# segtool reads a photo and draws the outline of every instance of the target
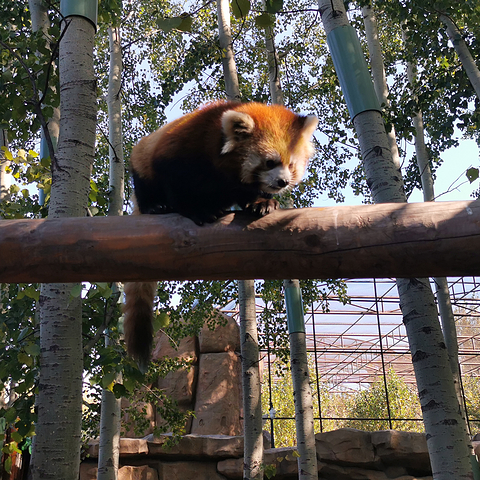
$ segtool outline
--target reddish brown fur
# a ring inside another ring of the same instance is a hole
[[[312,152],[310,139],[318,121],[313,117],[302,117],[279,105],[268,106],[259,103],[216,102],[207,105],[168,124],[141,140],[133,149],[130,160],[135,187],[135,196],[138,203],[138,213],[162,213],[177,212],[200,224],[213,221],[227,209],[236,204],[258,215],[264,215],[278,207],[278,201],[270,197],[274,193],[279,193],[300,181]],[[156,285],[152,283],[130,283],[125,285],[126,302],[124,327],[128,352],[145,368],[148,363],[152,341],[153,303]]]

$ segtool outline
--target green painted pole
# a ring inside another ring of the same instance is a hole
[[[79,16],[84,18],[91,22],[97,31],[98,7],[98,0],[61,0],[60,5],[60,10],[63,17],[67,18],[73,16]]]
[[[348,109],[352,119],[358,114],[366,111],[373,110],[381,111],[380,105],[376,95],[366,61],[361,48],[360,42],[354,28],[348,24],[334,29],[327,35],[327,41],[342,91],[345,97]]]
[[[301,289],[295,284],[298,283],[291,280],[284,280],[285,295],[285,299],[287,315],[287,323],[289,334],[300,332],[304,334],[305,330],[303,308]]]

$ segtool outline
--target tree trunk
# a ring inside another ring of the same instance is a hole
[[[261,396],[261,388],[259,372],[259,354],[256,317],[254,280],[239,280],[239,289],[240,322],[243,333],[241,343],[243,383],[244,431],[244,467],[243,472],[244,480],[255,480],[263,478],[263,452],[262,429]],[[228,0],[217,0],[217,12],[219,27],[219,39],[223,54],[223,68],[227,99],[240,101],[241,97],[236,67],[230,25],[230,12]]]
[[[298,280],[284,280],[285,295],[290,343],[291,369],[293,387],[294,391],[295,418],[297,447],[299,455],[298,462],[299,480],[316,480],[318,476],[315,439],[313,406],[309,372],[303,309],[301,290]]]
[[[467,45],[463,39],[461,33],[451,18],[446,15],[440,15],[440,20],[447,26],[447,33],[452,43],[466,73],[475,91],[478,98],[480,99],[480,71],[476,65]]]
[[[120,27],[110,26],[108,30],[110,51],[110,59],[108,97],[109,131],[109,199],[108,216],[118,216],[123,214],[124,178],[123,144],[122,129],[121,102],[120,95],[121,89],[122,59]],[[121,417],[121,399],[116,397],[109,389],[104,388],[102,392],[98,466],[97,480],[116,480],[118,476],[120,445]],[[107,329],[105,339],[105,346],[110,345],[109,331]],[[120,285],[115,283],[113,290],[119,292]],[[117,375],[116,381],[121,381],[121,376]]]
[[[238,78],[235,61],[233,46],[233,42],[231,34],[230,19],[230,10],[228,0],[217,0],[217,15],[219,27],[219,40],[222,51],[222,59],[225,82],[226,95],[229,100],[241,100]]]
[[[130,281],[175,280],[218,280],[258,278],[281,279],[288,278],[365,278],[480,275],[480,258],[477,254],[480,247],[480,202],[475,201],[346,206],[278,210],[258,220],[248,215],[229,214],[210,225],[196,226],[188,219],[176,214],[172,215],[47,219],[3,220],[0,224],[0,282],[93,281],[117,281],[123,279]]]
[[[362,11],[369,54],[372,74],[375,91],[380,104],[387,108],[390,104],[388,97],[388,90],[381,46],[379,39],[376,17],[372,5],[362,7]],[[396,134],[393,125],[387,135],[389,146],[394,164],[397,169],[400,169],[400,158],[398,148],[396,141]]]
[[[32,480],[77,480],[79,475],[82,391],[82,351],[81,296],[71,294],[76,287],[71,284],[43,284],[39,303],[40,315],[40,375],[37,402],[38,415],[35,446],[32,461]],[[63,26],[66,30],[59,49],[59,61],[61,76],[60,92],[62,116],[57,155],[58,166],[54,164],[49,216],[54,218],[85,215],[90,184],[90,173],[94,155],[96,116],[96,94],[93,64],[93,50],[94,26],[82,17],[73,17],[66,20]]]
[[[313,403],[310,385],[310,379],[305,334],[302,301],[302,294],[299,281],[295,280],[284,280],[286,312],[293,312],[298,318],[299,331],[290,331],[291,321],[288,322],[289,330],[291,371],[294,395],[297,447],[299,455],[298,462],[299,479],[310,480],[316,479],[318,475],[314,427],[313,414]],[[283,104],[283,95],[281,89],[279,61],[275,46],[274,28],[267,28],[265,34],[270,90],[273,104]],[[300,302],[300,309],[296,308],[295,298]]]
[[[468,425],[461,385],[461,376],[458,355],[458,342],[454,316],[448,289],[448,283],[446,277],[437,277],[433,279],[436,286],[437,302],[439,310],[443,333],[449,357],[449,361],[453,376],[453,379],[459,404],[467,429]],[[430,166],[430,159],[426,146],[422,112],[419,109],[413,117],[413,122],[415,129],[415,149],[418,167],[421,178],[424,202],[435,201],[434,182]],[[409,82],[413,89],[416,82],[416,71],[414,65],[407,61],[407,74]],[[404,41],[406,41],[406,37],[405,30],[401,30]]]
[[[256,318],[255,291],[253,281],[239,281],[240,328],[242,368],[243,403],[244,411],[244,458],[243,479],[263,480],[263,447],[262,424],[261,388],[259,366],[259,351]]]
[[[122,58],[120,28],[112,26],[108,30],[109,35],[110,57],[108,97],[109,133],[109,200],[108,215],[123,215],[124,187],[124,176],[125,168],[124,164],[122,126],[121,96]]]
[[[101,400],[101,411],[100,430],[97,480],[116,480],[118,476],[120,445],[121,421],[121,399],[115,397],[112,391],[103,388]],[[108,346],[111,342],[106,334],[105,345]],[[121,380],[118,376],[116,380]]]
[[[29,8],[31,16],[32,30],[36,32],[41,30],[46,38],[49,38],[48,34],[48,30],[50,26],[50,22],[48,14],[48,3],[44,0],[29,0]],[[52,109],[52,114],[51,118],[47,119],[48,129],[53,142],[56,144],[59,135],[60,123],[60,110],[57,106]],[[42,129],[41,136],[41,140],[42,144],[46,144],[45,133]],[[48,148],[41,148],[42,151],[48,151]],[[50,155],[53,159],[52,152],[49,152]]]
[[[267,57],[269,78],[269,87],[272,103],[284,105],[283,93],[281,88],[280,73],[279,64],[280,66],[280,60],[276,50],[274,34],[274,29],[268,26],[265,30],[265,37]]]
[[[397,284],[404,321],[408,336],[422,409],[434,480],[461,479],[472,479],[472,474],[466,437],[465,424],[462,420],[456,395],[447,353],[439,323],[433,295],[428,279],[398,279]],[[375,202],[405,202],[401,174],[394,164],[380,112],[371,110],[357,114],[353,120],[358,137],[367,179]],[[348,25],[343,3],[336,0],[319,0],[319,7],[327,35],[335,28],[342,25]]]

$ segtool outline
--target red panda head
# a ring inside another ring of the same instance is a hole
[[[313,153],[311,138],[318,122],[316,116],[299,116],[281,105],[273,105],[269,106],[259,103],[245,103],[224,112],[221,119],[225,141],[221,154],[226,155],[231,153],[233,157],[241,162],[240,169],[241,182],[249,184],[258,183],[263,191],[270,193],[279,193],[283,190],[299,183],[304,174],[309,159]]]

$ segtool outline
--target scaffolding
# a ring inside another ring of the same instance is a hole
[[[307,347],[313,366],[312,371],[319,392],[321,386],[331,394],[355,394],[382,380],[386,386],[388,373],[392,370],[408,386],[416,388],[415,377],[405,328],[403,322],[395,280],[390,279],[347,280],[347,294],[350,300],[346,305],[335,293],[328,296],[328,311],[324,312],[320,303],[307,306],[305,318]],[[480,279],[474,277],[448,278],[451,300],[457,325],[460,367],[463,380],[480,378]],[[271,369],[267,359],[273,362],[275,358],[268,349],[263,351],[264,369]],[[317,419],[322,429],[322,420],[334,420],[319,408]],[[480,420],[469,415],[470,424],[474,434],[480,426]],[[392,426],[392,420],[421,422],[421,418],[410,419],[390,418],[390,410],[386,419]],[[275,418],[275,422],[285,420],[292,420],[293,417]],[[260,300],[257,304],[258,313],[263,307]],[[263,386],[271,389],[273,385],[269,382]],[[235,316],[239,314],[235,311],[228,311]],[[339,420],[351,420],[351,418],[339,418]]]

